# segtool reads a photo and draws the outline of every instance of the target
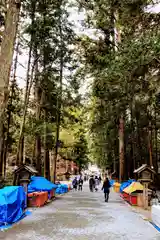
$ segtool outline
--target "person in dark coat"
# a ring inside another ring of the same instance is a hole
[[[77,182],[77,177],[75,177],[72,183],[73,187],[73,190],[74,188],[76,192],[77,191],[78,181]]]
[[[103,184],[102,190],[104,191],[105,202],[108,202],[109,197],[110,189],[111,186],[108,178],[106,178]]]
[[[78,190],[81,191],[82,191],[83,181],[82,177],[81,176],[78,182]]]
[[[91,192],[93,192],[93,190],[95,187],[95,180],[92,175],[91,178],[89,180],[89,187]]]

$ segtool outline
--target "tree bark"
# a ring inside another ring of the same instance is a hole
[[[119,126],[119,181],[121,182],[124,178],[124,120],[123,116],[121,116]]]
[[[5,119],[5,110],[7,106],[9,93],[9,82],[10,72],[14,50],[14,46],[19,19],[20,7],[20,0],[19,2],[14,0],[9,0],[8,5],[5,24],[5,29],[3,33],[0,54],[0,120],[1,118],[0,125],[0,163],[2,160],[1,155],[2,149],[3,140],[2,138],[3,130],[3,126]]]
[[[123,180],[124,176],[124,119],[122,115],[121,116],[119,120],[119,181],[121,182]],[[119,44],[121,41],[121,32],[120,28],[116,28],[117,32],[117,36],[115,38],[115,50],[117,51],[118,42]],[[114,13],[114,18],[116,19],[115,21],[118,21],[119,17],[119,15],[118,11]],[[116,22],[115,23],[116,26]]]
[[[36,110],[36,121],[39,122],[41,114],[41,107],[43,103],[43,98],[44,92],[42,92],[42,90],[40,86],[40,81],[38,75],[38,61],[35,66],[35,92]],[[35,138],[35,158],[36,162],[35,162],[37,170],[41,176],[42,171],[41,154],[41,137],[39,132],[37,132]],[[35,58],[38,58],[37,49],[36,45],[35,47],[34,54],[35,54]]]
[[[153,163],[152,148],[152,127],[151,122],[149,122],[148,137],[149,152],[149,159],[150,167],[153,167]]]
[[[137,167],[140,167],[143,163],[141,153],[142,146],[141,141],[141,134],[139,120],[139,118],[136,113],[136,121],[137,131],[137,135],[138,149],[139,153],[138,151],[138,158]]]
[[[135,138],[134,129],[133,112],[133,99],[132,97],[130,101],[131,101],[130,107],[131,115],[130,125],[131,131],[131,144],[130,159],[129,163],[130,167],[130,178],[133,178],[133,173],[135,169],[136,163],[136,161],[134,151],[134,147],[135,143],[134,142]]]
[[[12,113],[10,108],[9,107],[8,105],[8,110],[7,127],[6,138],[4,146],[3,157],[3,175],[5,180],[6,172],[6,164],[8,148],[9,132],[10,128],[11,118]],[[15,89],[16,81],[16,75],[18,60],[18,52],[20,43],[18,38],[15,51],[16,53],[16,54],[13,67],[13,77],[11,85],[11,89],[10,100],[9,104],[12,108],[13,97]]]
[[[155,162],[154,166],[156,170],[157,173],[158,169],[158,143],[157,139],[158,135],[157,122],[157,110],[156,105],[154,111],[155,109],[155,160],[154,164]]]
[[[31,4],[31,10],[32,8],[31,17],[31,36],[29,49],[28,60],[27,72],[26,79],[26,86],[24,100],[24,105],[23,118],[21,126],[19,140],[18,144],[17,151],[16,165],[20,165],[18,164],[23,163],[23,153],[19,151],[23,151],[24,141],[24,131],[26,116],[27,111],[30,92],[32,86],[33,78],[35,63],[35,61],[33,65],[32,70],[31,69],[31,62],[33,46],[35,38],[35,31],[34,27],[35,20],[36,2],[37,1],[32,1]],[[31,70],[31,75],[30,73]]]
[[[112,150],[113,154],[113,172],[116,172],[116,159],[115,150],[114,149]],[[115,144],[114,145],[115,147]]]
[[[31,72],[31,77],[29,74],[28,77],[30,79],[26,80],[28,81],[28,87],[26,84],[26,92],[24,101],[24,105],[23,118],[20,131],[19,140],[17,150],[16,163],[17,167],[18,165],[23,163],[24,143],[24,132],[26,117],[28,106],[30,94],[32,86],[33,83],[35,62],[34,61]]]
[[[5,129],[3,124],[2,140],[2,149],[0,159],[1,157],[0,166],[0,180],[3,179],[3,175],[4,161],[4,153],[5,139]]]
[[[47,110],[45,107],[44,112],[44,177],[48,179],[49,181],[50,179],[50,161],[49,150],[47,140],[48,131],[47,128]]]
[[[56,165],[58,152],[59,142],[60,125],[61,123],[61,112],[62,98],[62,94],[63,88],[62,90],[63,80],[63,67],[64,63],[63,54],[63,42],[62,25],[61,20],[60,18],[60,22],[59,29],[60,31],[61,45],[60,63],[60,89],[57,100],[57,109],[56,126],[56,139],[55,152],[53,166],[53,181],[55,184],[56,178]]]
[[[43,100],[44,112],[44,176],[48,179],[50,180],[50,157],[48,145],[47,139],[48,137],[48,130],[47,125],[48,121],[47,112],[48,114],[47,105],[47,87],[48,81],[47,70],[48,58],[46,50],[44,45],[43,50],[43,68],[44,78],[43,80],[44,84],[44,88],[42,92],[43,96]],[[47,2],[44,0],[43,1],[43,20],[44,28],[46,25],[47,7]],[[43,35],[44,33],[44,37],[43,41],[47,40],[46,39],[46,33],[44,30]]]

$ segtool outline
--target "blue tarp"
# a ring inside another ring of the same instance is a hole
[[[123,182],[120,187],[120,193],[122,193],[125,188],[129,186],[132,182],[135,182],[135,180],[130,179],[130,180]]]
[[[28,186],[28,193],[36,192],[47,191],[49,194],[52,189],[56,189],[57,187],[57,185],[52,183],[53,182],[48,181],[46,178],[42,177],[37,177],[33,176],[32,178],[31,176],[31,181]]]
[[[59,184],[57,190],[56,188],[56,192],[54,193],[59,194],[63,194],[67,192],[68,192],[68,188],[67,184]]]
[[[15,223],[22,218],[23,214],[24,214],[25,204],[26,194],[25,196],[24,188],[20,186],[8,186],[10,187],[5,187],[2,189],[0,189],[0,226],[11,224]]]
[[[11,224],[3,225],[0,226],[0,231],[2,231],[12,228],[12,227],[14,223]],[[31,215],[31,211],[27,211],[29,210],[25,211],[21,217],[22,218],[19,218],[17,222],[23,219],[27,216]]]
[[[115,180],[112,179],[109,181],[112,188],[113,184],[114,186]]]

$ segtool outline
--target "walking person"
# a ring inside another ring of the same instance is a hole
[[[99,180],[97,176],[95,176],[95,191],[98,191]]]
[[[81,176],[78,182],[78,190],[81,191],[82,191],[83,181],[82,177]]]
[[[102,189],[104,192],[105,202],[108,202],[110,190],[111,185],[110,184],[108,177],[107,177],[104,182],[102,188]]]
[[[72,182],[73,188],[75,191],[77,191],[78,181],[77,182],[77,178],[76,176]]]
[[[89,180],[89,188],[92,193],[93,191],[93,190],[95,186],[95,181],[92,175]]]
[[[101,183],[101,179],[102,180],[100,175],[99,178],[99,183]]]
[[[151,202],[150,200],[151,204],[152,205],[158,205],[159,203],[158,195],[157,195],[155,187],[152,191],[151,198]]]

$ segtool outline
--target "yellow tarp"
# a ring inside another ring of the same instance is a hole
[[[121,184],[117,182],[116,181],[113,185],[117,187],[119,187]]]
[[[129,194],[132,193],[136,191],[141,191],[139,190],[143,191],[143,185],[141,183],[137,182],[134,182],[132,183],[122,191]]]

